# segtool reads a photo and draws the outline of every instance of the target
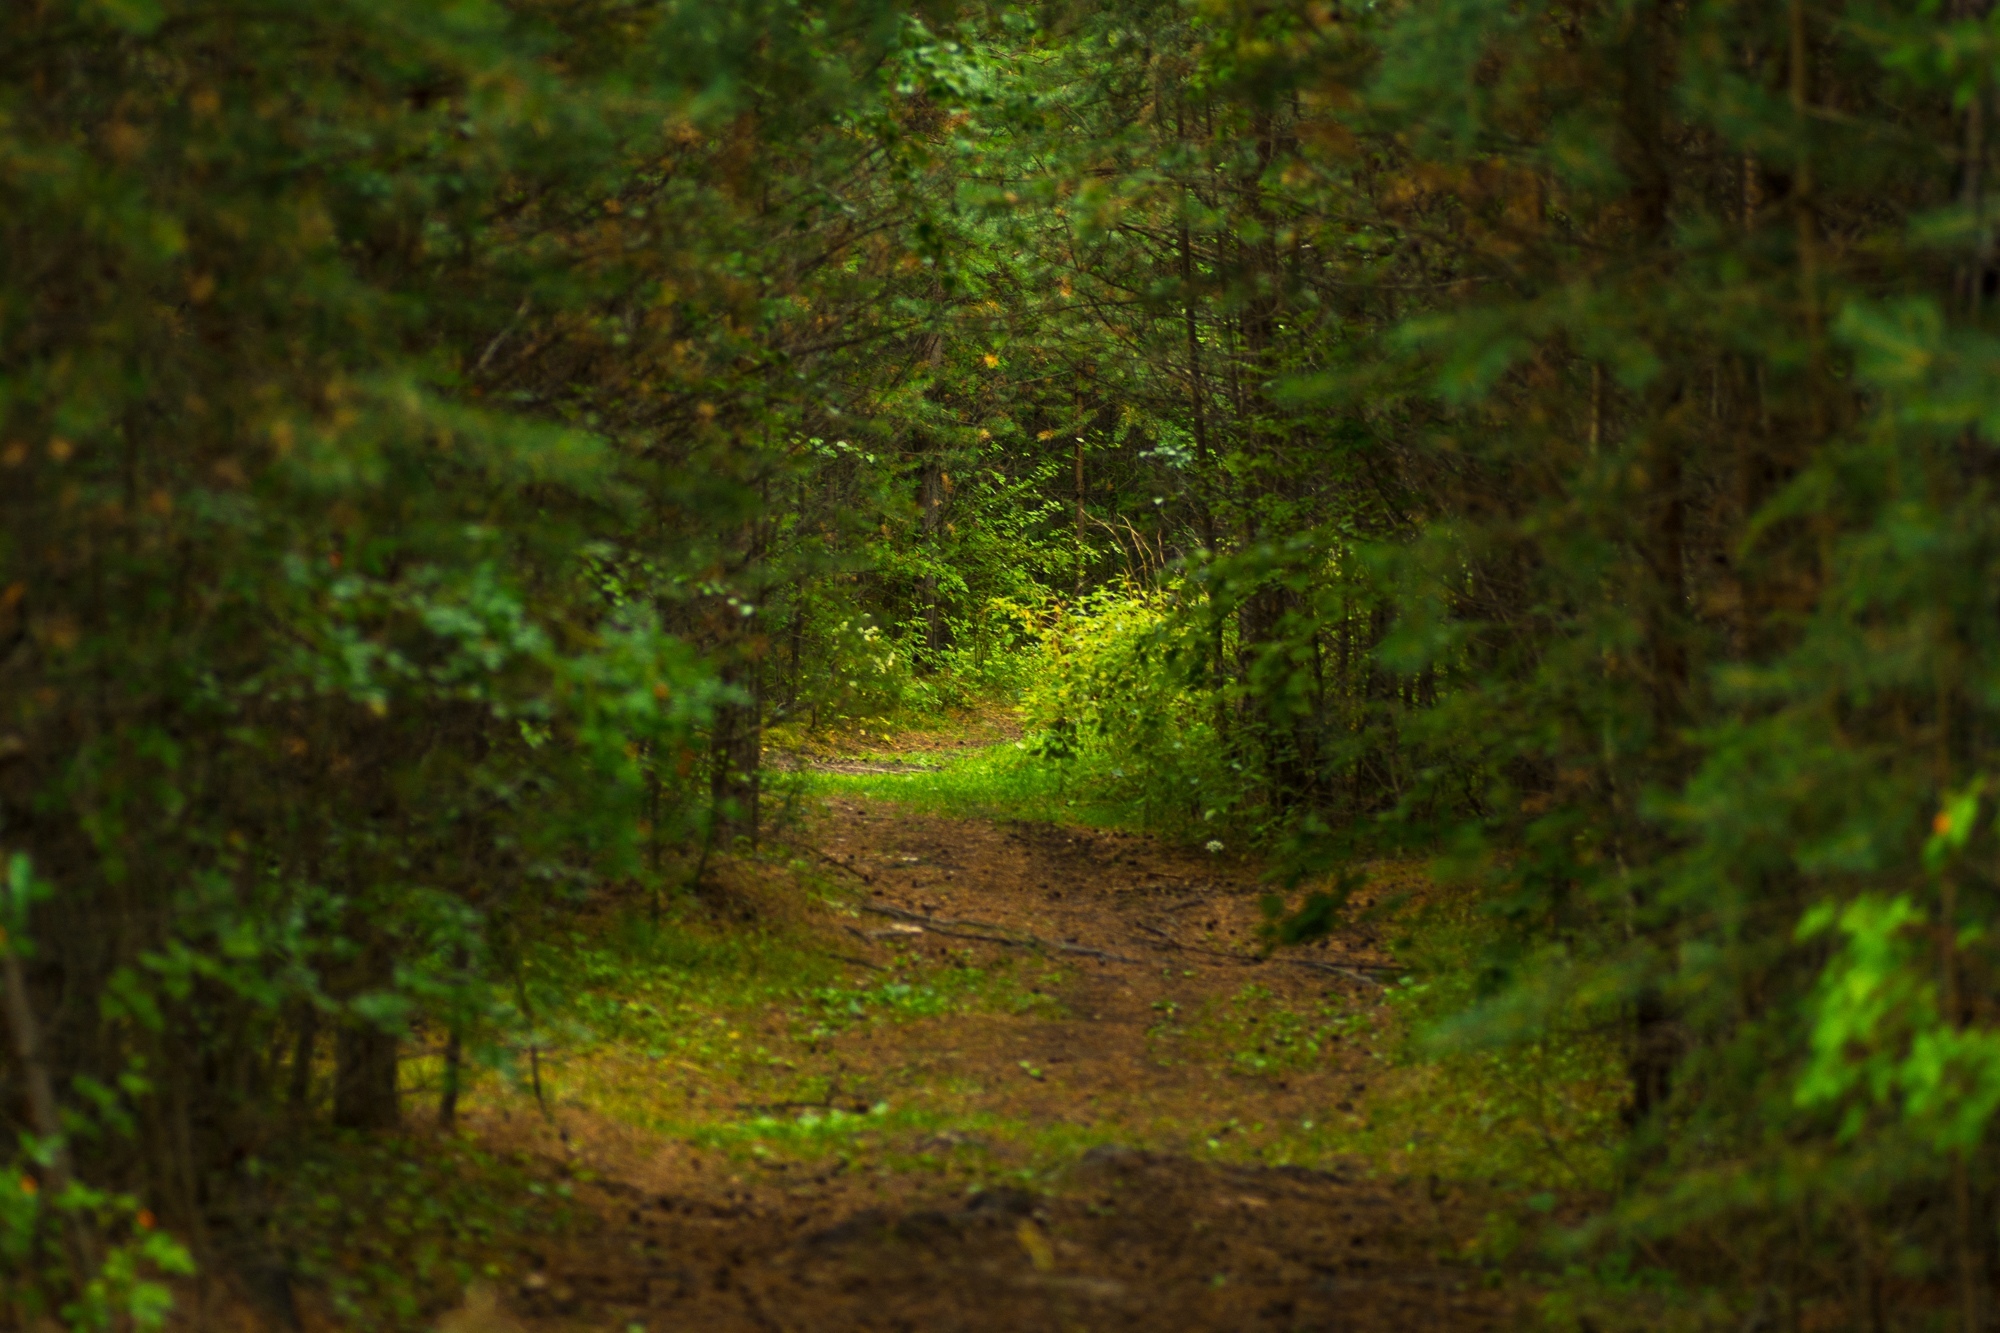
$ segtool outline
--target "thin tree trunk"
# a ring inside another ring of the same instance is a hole
[[[931,559],[939,558],[938,542],[943,526],[945,476],[941,462],[934,452],[925,456],[921,472],[919,491],[921,510],[921,531]],[[925,624],[926,669],[936,669],[935,656],[947,646],[947,635],[937,574],[932,572],[925,575],[920,588]]]
[[[400,1123],[398,1076],[399,1035],[355,1014],[347,1013],[336,1030],[332,1121],[341,1128],[369,1131],[393,1129]],[[363,952],[355,973],[353,995],[386,988],[393,982],[394,961],[387,941],[379,932],[363,928],[355,932]]]
[[[31,1131],[48,1146],[48,1155],[41,1175],[51,1198],[66,1193],[74,1178],[72,1159],[63,1131],[51,1073],[44,1057],[42,1036],[21,965],[10,940],[0,933],[0,998],[4,998],[9,1043],[23,1078],[25,1109]],[[88,1280],[97,1267],[96,1246],[79,1215],[67,1213],[65,1228],[78,1283]]]
[[[1680,435],[1673,423],[1686,386],[1672,379],[1656,385],[1650,397],[1650,433],[1643,450],[1645,509],[1641,556],[1646,587],[1642,614],[1656,755],[1670,762],[1686,714],[1689,665],[1683,631],[1686,611],[1684,463]],[[1674,185],[1666,167],[1665,104],[1661,64],[1668,42],[1663,0],[1653,0],[1637,12],[1626,48],[1622,155],[1630,180],[1634,249],[1645,254],[1670,244],[1670,211]],[[1635,1128],[1648,1122],[1667,1102],[1679,1053],[1672,1011],[1660,986],[1649,979],[1634,998],[1628,1121]],[[1635,901],[1633,929],[1646,927]]]
[[[460,1034],[455,1027],[449,1033],[444,1053],[443,1085],[440,1096],[438,1122],[441,1128],[450,1130],[455,1124],[461,1087],[462,1049]]]
[[[711,796],[713,827],[724,851],[736,837],[746,837],[754,843],[759,832],[762,704],[760,663],[739,659],[724,668],[723,680],[747,693],[747,701],[727,703],[717,709],[712,749]]]
[[[1075,571],[1075,593],[1080,596],[1083,590],[1085,581],[1085,473],[1084,440],[1081,435],[1075,438],[1074,453],[1074,515]]]
[[[319,1013],[315,1006],[308,1002],[302,1005],[295,1037],[287,1101],[294,1116],[302,1119],[310,1110],[313,1076],[313,1067],[317,1046],[319,1027]]]
[[[393,1129],[400,1123],[400,1107],[397,1081],[399,1042],[396,1035],[363,1020],[349,1019],[337,1030],[336,1043],[333,1122],[342,1128],[370,1131]]]

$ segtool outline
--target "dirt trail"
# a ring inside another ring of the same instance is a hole
[[[1270,1075],[1219,1070],[1215,1061],[1174,1057],[1202,1035],[1175,1031],[1175,1017],[1214,1011],[1253,982],[1273,995],[1369,1011],[1381,955],[1367,933],[1350,933],[1299,955],[1314,966],[1252,958],[1258,885],[1224,858],[1118,833],[928,817],[864,798],[836,798],[807,837],[856,886],[866,910],[827,925],[838,946],[862,962],[894,946],[964,959],[1031,952],[1030,936],[1060,968],[1047,1009],[941,1017],[839,1035],[844,1098],[929,1097],[966,1118],[1004,1116],[1097,1143],[1033,1190],[998,1183],[975,1193],[938,1172],[732,1161],[569,1107],[548,1128],[519,1117],[482,1126],[489,1136],[565,1157],[598,1178],[577,1190],[604,1223],[574,1244],[538,1256],[542,1268],[501,1295],[501,1328],[833,1332],[837,1330],[1375,1330],[1500,1328],[1513,1323],[1513,1304],[1455,1256],[1479,1223],[1476,1202],[1427,1182],[1372,1181],[1360,1163],[1320,1169],[1229,1164],[1203,1157],[1231,1135],[1338,1114],[1371,1070],[1365,1026],[1336,1058]]]

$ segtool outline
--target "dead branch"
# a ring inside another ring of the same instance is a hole
[[[1379,989],[1387,989],[1382,982],[1366,974],[1369,970],[1387,972],[1397,970],[1389,965],[1367,963],[1356,960],[1335,962],[1284,955],[1247,955],[1182,943],[1163,930],[1145,923],[1137,923],[1138,929],[1159,937],[1164,943],[1142,942],[1155,949],[1168,949],[1210,957],[1248,966],[1270,963],[1287,964],[1325,973],[1340,975]]]
[[[862,911],[920,925],[928,932],[958,938],[965,938],[1009,946],[1073,954],[1132,964],[1141,960],[1082,945],[1046,940],[1032,934],[992,923],[966,920],[941,919],[897,908],[868,905]],[[996,935],[988,932],[1009,932]]]

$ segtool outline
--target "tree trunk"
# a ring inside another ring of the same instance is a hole
[[[462,1076],[462,1044],[459,1032],[454,1028],[448,1037],[443,1059],[443,1072],[438,1117],[440,1127],[448,1130],[455,1126]]]
[[[945,494],[945,474],[939,457],[934,452],[926,457],[922,466],[920,482],[921,526],[923,538],[931,558],[938,558],[938,539],[942,529]],[[931,572],[924,577],[921,590],[926,627],[925,640],[927,655],[941,653],[948,645],[948,631],[943,612],[937,575]],[[934,658],[923,663],[926,669],[935,671],[937,664]]]
[[[308,1002],[300,1002],[290,1073],[288,1102],[294,1117],[304,1117],[311,1107],[314,1059],[317,1048],[319,1021],[318,1010]]]
[[[401,1122],[397,1082],[399,1043],[397,1036],[373,1024],[350,1018],[337,1032],[333,1119],[337,1127],[371,1131],[393,1129]]]
[[[333,1095],[333,1121],[337,1127],[370,1131],[393,1129],[401,1122],[398,1089],[399,1035],[350,1012],[343,1016],[335,1035],[335,1061]],[[353,933],[363,949],[349,983],[355,987],[347,998],[388,987],[393,981],[393,955],[383,934],[363,926]]]
[[[1640,556],[1644,581],[1642,612],[1653,728],[1651,779],[1671,783],[1680,766],[1678,732],[1688,717],[1685,471],[1679,421],[1686,384],[1666,375],[1650,392],[1641,479],[1645,508]],[[1631,182],[1630,209],[1634,252],[1645,255],[1669,246],[1673,192],[1665,134],[1666,98],[1662,64],[1671,48],[1664,5],[1657,0],[1636,10],[1626,47],[1620,160]],[[1667,1102],[1679,1054],[1674,1016],[1661,987],[1649,979],[1635,997],[1633,1038],[1628,1068],[1631,1086],[1628,1121],[1637,1128]],[[1646,930],[1642,904],[1634,902],[1632,929]]]
[[[717,710],[712,748],[711,797],[716,839],[725,850],[736,837],[749,838],[754,845],[759,830],[762,700],[760,663],[739,660],[724,668],[723,679],[749,695],[747,702],[726,703]]]

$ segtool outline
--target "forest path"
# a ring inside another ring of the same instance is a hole
[[[565,1098],[553,1116],[481,1117],[482,1136],[568,1160],[579,1198],[602,1220],[576,1240],[535,1256],[541,1267],[500,1295],[499,1323],[453,1315],[440,1328],[840,1331],[1490,1329],[1511,1324],[1515,1303],[1459,1257],[1482,1220],[1476,1201],[1434,1182],[1371,1179],[1364,1164],[1311,1152],[1314,1121],[1343,1114],[1375,1071],[1377,940],[1354,930],[1297,955],[1307,964],[1254,958],[1259,886],[1243,866],[1132,834],[1054,825],[951,818],[846,793],[830,798],[802,834],[816,860],[835,862],[855,897],[820,923],[826,945],[861,969],[880,960],[1007,969],[1025,977],[1023,1002],[855,1027],[815,1041],[815,1055],[838,1071],[823,1096],[828,1112],[904,1107],[910,1117],[821,1156],[761,1157],[705,1148]],[[818,1124],[818,1108],[761,1108]],[[661,1073],[660,1099],[695,1097]]]

